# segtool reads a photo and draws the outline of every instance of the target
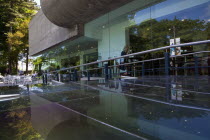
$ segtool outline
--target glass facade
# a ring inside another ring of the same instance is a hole
[[[54,69],[60,69],[78,65],[93,62],[99,60],[104,60],[120,56],[126,45],[128,49],[128,53],[133,53],[171,45],[170,44],[170,40],[176,39],[181,40],[173,43],[175,44],[206,40],[210,39],[210,0],[152,0],[142,1],[136,0],[117,9],[99,17],[89,22],[84,25],[84,36],[72,41],[69,41],[60,45],[53,49],[47,51],[43,55],[48,61],[47,66],[42,68],[48,69],[54,66]],[[204,45],[200,45],[184,47],[180,50],[182,54],[191,53],[197,51],[209,51],[209,44]],[[160,57],[164,55],[161,51],[153,54],[148,54],[144,56],[134,58],[137,60]],[[198,56],[207,56],[209,53],[203,53]],[[79,69],[86,69],[85,66]],[[184,59],[193,59],[189,57]],[[146,64],[150,66],[155,64]],[[206,73],[204,69],[202,73]],[[204,63],[201,65],[208,65]],[[184,70],[180,73],[183,74]],[[128,61],[133,61],[132,59]]]

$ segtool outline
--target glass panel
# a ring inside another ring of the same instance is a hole
[[[74,66],[121,56],[128,54],[134,53],[174,44],[185,43],[210,39],[209,38],[210,26],[210,13],[209,9],[210,5],[210,0],[199,0],[195,1],[189,0],[153,0],[143,1],[135,0],[121,7],[103,15],[101,15],[97,18],[89,22],[84,24],[84,36],[78,38],[61,44],[55,48],[48,51],[41,56],[48,62],[43,62],[42,69],[50,71]],[[122,65],[118,67],[119,74],[125,73],[129,76],[137,76],[142,75],[142,63],[136,63],[139,61],[154,59],[164,57],[164,51],[160,51],[153,53],[149,53],[142,55],[127,57],[123,63],[121,58],[115,62],[109,62],[109,66],[117,64],[130,63],[125,69],[123,73]],[[188,46],[180,48],[176,48],[176,55],[181,54],[192,53],[196,51],[200,51],[209,50],[209,45],[205,45]],[[161,73],[163,72],[156,69],[160,69],[162,64],[162,60],[154,61],[145,62],[144,67],[149,70],[144,74],[154,74]],[[93,65],[78,68],[77,70],[84,70],[102,67],[101,63]],[[97,76],[95,73],[99,72],[94,69],[94,72],[90,72],[92,76]],[[208,53],[198,55],[198,57],[207,57]],[[116,68],[112,68],[112,74],[117,73]],[[186,65],[184,63],[175,65],[180,67]],[[178,59],[175,61],[183,62],[186,60],[182,59]],[[164,50],[170,52],[172,55],[173,50]],[[198,65],[205,65],[207,64],[201,63]],[[206,73],[204,69],[201,73]],[[174,38],[177,41],[173,41]],[[180,72],[184,74],[184,71]]]
[[[165,46],[170,45],[170,40],[168,39],[180,38],[181,42],[175,42],[175,44],[178,43],[185,43],[203,40],[207,40],[208,39],[207,34],[207,30],[209,19],[210,19],[209,8],[210,3],[208,2],[209,0],[192,1],[190,0],[179,0],[175,1],[171,0],[166,1],[151,7],[151,15],[153,20],[154,18],[154,23],[152,24],[153,36],[153,44],[157,47]],[[189,51],[191,51],[190,49],[189,47]]]

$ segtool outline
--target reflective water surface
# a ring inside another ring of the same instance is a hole
[[[85,81],[74,83],[73,82],[62,85],[39,85],[15,87],[1,87],[0,94],[21,94],[17,98],[5,100],[0,99],[0,140],[44,140],[42,139],[50,140],[84,140],[88,139],[92,140],[123,139],[142,139],[183,140],[187,139],[194,140],[208,140],[210,136],[209,132],[210,128],[210,98],[208,86],[208,82],[204,80],[197,80],[199,84],[195,88],[193,84],[187,85],[179,80],[169,79],[169,81],[165,80],[156,79],[156,81],[147,79],[142,80],[113,80],[108,82],[103,80],[95,81]],[[200,87],[208,87],[206,88],[198,88]]]

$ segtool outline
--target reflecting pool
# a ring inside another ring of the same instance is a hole
[[[0,90],[1,95],[19,94],[18,98],[13,98],[5,100],[0,100],[0,139],[3,140],[65,140],[91,140],[95,139],[97,140],[118,139],[122,140],[149,139],[154,140],[158,139],[165,140],[208,140],[210,137],[210,95],[207,88],[206,91],[191,90],[188,87],[184,88],[184,83],[170,81],[170,87],[162,81],[157,82],[154,84],[152,80],[150,85],[149,81],[135,80],[113,80],[108,82],[103,80],[91,81],[73,82],[61,85],[39,85],[15,87],[1,87]]]

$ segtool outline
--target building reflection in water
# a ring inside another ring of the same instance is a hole
[[[47,139],[52,140],[61,138],[66,139],[70,137],[76,139],[85,139],[89,138],[94,139],[108,139],[114,137],[117,139],[136,139],[120,131],[107,126],[107,124],[136,135],[152,139],[164,139],[171,138],[184,139],[189,138],[193,140],[196,139],[206,139],[210,136],[208,132],[210,126],[205,124],[210,123],[210,115],[208,110],[203,110],[209,105],[206,101],[201,102],[200,99],[204,99],[204,97],[199,95],[182,90],[182,84],[172,81],[169,87],[170,87],[169,94],[171,98],[167,98],[165,88],[152,87],[151,85],[139,86],[134,85],[139,83],[137,82],[130,84],[129,81],[109,81],[109,83],[101,81],[97,84],[96,82],[89,83],[89,87],[77,84],[68,84],[54,87],[48,86],[38,87],[43,90],[36,91],[32,91],[37,94],[31,94],[30,97],[17,99],[19,100],[13,102],[13,106],[31,106],[25,109],[12,108],[16,111],[8,111],[1,114],[1,124],[6,124],[1,129],[3,133],[8,128],[14,129],[14,137],[25,128],[30,131],[24,132],[23,137],[34,137],[38,139]],[[90,87],[94,85],[98,87],[94,89]],[[75,88],[68,90],[70,86]]]

